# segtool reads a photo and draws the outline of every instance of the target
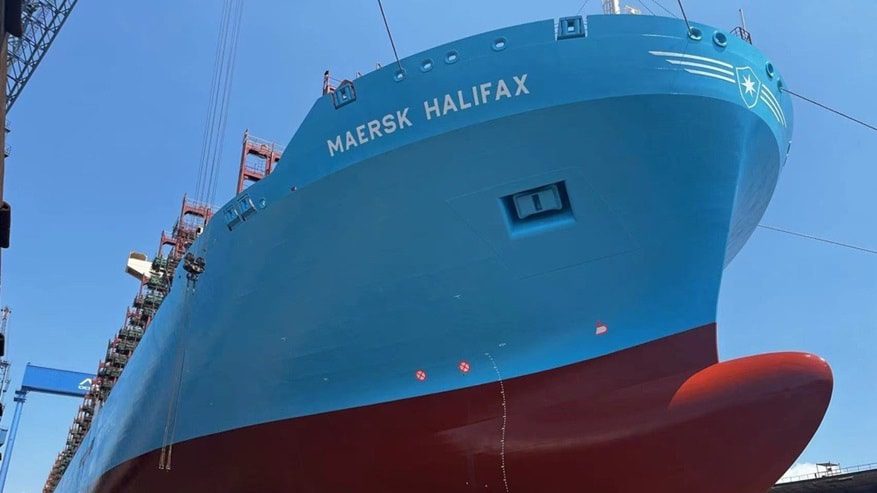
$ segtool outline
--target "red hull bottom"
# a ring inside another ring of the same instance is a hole
[[[830,398],[833,380],[828,365],[818,357],[799,353],[776,353],[717,363],[714,325],[709,325],[593,360],[527,376],[446,393],[253,426],[174,444],[172,470],[158,470],[160,451],[148,453],[116,467],[102,477],[96,491],[113,492],[442,492],[764,493],[799,455],[820,424]]]

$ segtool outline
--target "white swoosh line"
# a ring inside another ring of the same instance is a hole
[[[760,94],[759,97],[767,106],[770,110],[774,117],[776,117],[778,123],[785,127],[786,125],[785,121],[784,121],[779,109],[773,103],[768,97],[763,94]]]
[[[695,55],[691,55],[682,53],[671,52],[657,51],[649,51],[649,53],[655,56],[669,57],[673,57],[689,59],[712,63],[731,69],[735,68],[731,64],[718,60],[710,58]]]
[[[735,76],[734,72],[710,65],[682,60],[664,59],[669,63],[683,66],[684,70],[689,73],[725,81],[736,85],[738,83],[736,79],[720,74],[725,74],[731,76]],[[781,106],[776,98],[766,86],[762,86],[763,91],[759,91],[759,98],[766,104],[777,120],[780,123],[785,127],[786,123],[784,113]],[[648,51],[651,55],[655,56],[681,58],[691,60],[695,60],[715,64],[728,69],[734,69],[733,65],[722,61],[706,57],[675,52],[655,51]],[[686,68],[684,67],[695,67],[702,69],[711,70],[712,72],[701,70]]]
[[[766,86],[762,86],[763,91],[767,91],[767,96],[769,97],[780,114],[783,125],[787,124],[786,123],[783,110],[777,98],[773,94]]]
[[[767,94],[766,96],[764,89],[767,89],[762,85],[762,90],[760,94],[760,98],[769,106],[774,113],[780,123],[784,126],[786,126],[786,124],[782,110]]]
[[[782,124],[782,121],[779,115],[773,105],[764,95],[765,94],[760,94],[760,98],[765,104],[773,114],[778,122]]]
[[[760,99],[763,101],[773,114],[779,123],[785,126],[785,125],[779,115],[772,102],[765,96],[763,92],[760,95]]]
[[[667,59],[666,61],[672,64],[677,65],[681,65],[695,67],[712,70],[730,76],[735,76],[734,72],[702,63],[692,62],[677,60]]]
[[[704,76],[714,78],[721,80],[726,81],[733,84],[737,84],[735,80],[725,76],[711,72],[708,72],[686,68],[685,71],[692,74]]]

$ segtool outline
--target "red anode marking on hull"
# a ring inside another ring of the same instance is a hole
[[[830,397],[832,380],[829,368],[820,358],[798,353],[770,354],[716,364],[715,325],[709,325],[590,361],[504,381],[505,403],[499,382],[429,396],[253,426],[174,444],[172,471],[158,470],[159,451],[148,453],[115,468],[100,478],[98,492],[419,492],[490,492],[711,493],[764,493],[799,454],[819,425]]]

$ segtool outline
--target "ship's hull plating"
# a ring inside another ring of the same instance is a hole
[[[271,176],[245,191],[259,209],[244,222],[227,229],[220,213],[192,248],[208,265],[194,285],[178,273],[173,288],[61,481],[59,491],[546,491],[758,493],[770,486],[803,448],[820,422],[832,387],[826,363],[809,355],[779,353],[718,364],[715,345],[716,306],[722,270],[753,231],[772,194],[789,142],[792,108],[747,98],[745,84],[766,61],[748,45],[734,39],[726,47],[688,39],[683,23],[663,18],[590,18],[588,37],[556,41],[552,22],[531,24],[471,38],[424,54],[437,66],[393,83],[386,69],[356,80],[357,101],[336,110],[326,97],[318,101]],[[509,196],[556,182],[566,195],[563,212],[531,222],[516,220]],[[372,136],[366,123],[387,114],[398,124],[392,135]],[[362,123],[358,144],[341,148],[334,137]],[[496,98],[476,106],[473,99],[487,80]],[[431,109],[444,93],[456,109],[439,115]],[[462,60],[439,64],[452,47]],[[779,82],[762,74],[764,93]],[[508,85],[508,98],[500,98],[499,79]]]
[[[106,474],[97,491],[373,492],[402,491],[431,492],[576,492],[580,491],[678,493],[682,492],[763,493],[796,457],[823,416],[832,388],[830,369],[821,359],[798,353],[779,353],[715,364],[715,326],[709,325],[607,356],[537,374],[412,399],[252,426],[174,444],[172,471],[158,470],[159,450],[120,465]]]

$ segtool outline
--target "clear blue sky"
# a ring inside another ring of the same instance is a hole
[[[136,290],[136,282],[122,271],[129,250],[155,251],[161,229],[171,227],[184,192],[194,190],[221,0],[157,0],[150,2],[81,2],[10,115],[12,156],[7,160],[7,199],[14,205],[12,248],[4,252],[2,302],[12,307],[10,351],[17,388],[25,362],[93,372]],[[790,349],[810,351],[827,358],[834,368],[837,386],[825,422],[800,461],[838,461],[846,465],[877,461],[877,393],[873,392],[877,366],[877,257],[759,229],[725,274],[719,309],[721,358]],[[258,136],[286,143],[319,93],[322,73],[327,67],[341,77],[393,60],[375,1],[247,0],[229,117],[219,195],[225,201],[233,192],[240,138],[245,127]],[[724,28],[737,25],[737,7],[744,6],[756,45],[771,57],[792,89],[877,122],[877,56],[870,19],[877,19],[877,3],[872,0],[790,0],[726,2],[685,0],[690,18]],[[763,223],[877,248],[873,211],[877,210],[877,134],[796,101],[793,150]],[[441,0],[384,0],[401,56],[470,34],[532,20],[576,14],[582,0]],[[6,491],[39,492],[56,453],[60,450],[78,404],[76,399],[31,395],[26,406]],[[598,13],[600,0],[589,0],[584,13]],[[675,12],[674,0],[660,1]],[[4,426],[10,425],[11,397]],[[658,13],[654,0],[643,0]]]

